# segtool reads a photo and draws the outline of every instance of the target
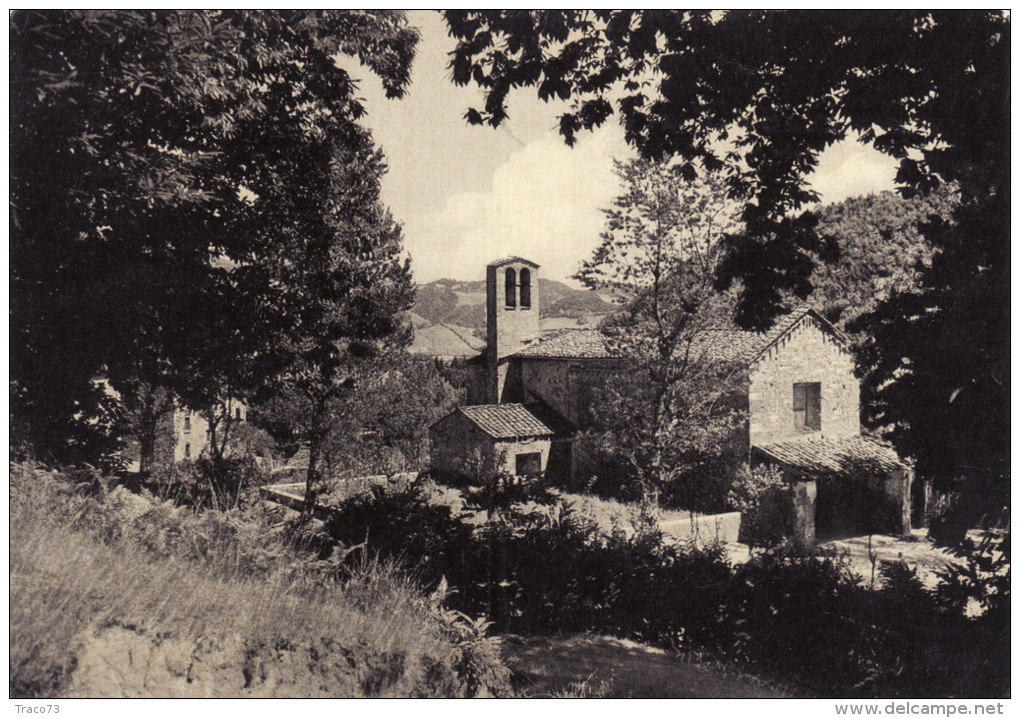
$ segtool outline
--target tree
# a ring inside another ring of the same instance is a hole
[[[666,490],[689,505],[698,492],[688,490],[695,474],[706,474],[709,448],[725,445],[739,417],[724,398],[733,387],[726,379],[730,372],[707,359],[703,352],[705,333],[719,323],[725,303],[713,287],[714,273],[720,256],[722,236],[736,229],[736,205],[726,199],[720,176],[710,175],[704,180],[685,181],[667,165],[638,159],[615,165],[626,191],[606,211],[606,228],[592,258],[585,262],[576,277],[593,289],[619,289],[634,298],[624,313],[604,324],[614,350],[628,367],[615,378],[603,377],[595,389],[594,423],[602,429],[598,442],[625,460],[624,475],[639,485],[644,494]]]
[[[62,461],[91,459],[92,451],[69,451],[65,439],[98,402],[89,380],[101,372],[124,394],[139,387],[168,387],[174,395],[206,406],[221,392],[224,377],[247,365],[252,375],[271,369],[256,358],[279,323],[280,294],[273,264],[282,256],[307,208],[318,203],[321,172],[312,165],[330,161],[332,149],[361,137],[356,123],[363,111],[350,76],[332,60],[337,53],[353,54],[381,77],[389,95],[398,97],[406,86],[417,35],[399,12],[279,11],[169,12],[89,11],[12,13],[11,210],[12,425],[15,436]]]
[[[298,408],[299,436],[309,447],[305,506],[309,513],[327,484],[323,452],[326,442],[340,418],[335,403],[356,390],[374,372],[377,358],[409,344],[412,330],[402,319],[414,301],[409,259],[402,259],[402,231],[379,200],[380,180],[386,169],[380,152],[373,147],[370,135],[365,131],[348,138],[349,145],[336,147],[318,166],[310,156],[305,166],[319,170],[316,176],[321,186],[305,197],[298,224],[275,265],[283,316],[272,349],[280,365],[279,384]]]
[[[329,415],[334,420],[320,454],[323,473],[333,477],[346,478],[423,470],[427,459],[429,426],[452,409],[457,403],[454,391],[439,373],[431,358],[397,350],[383,353],[371,359],[370,369],[361,373],[355,390],[340,393],[331,401]],[[301,441],[307,404],[295,391],[286,391],[272,397],[265,405],[258,408],[258,421],[284,444],[292,447]]]
[[[933,215],[949,222],[955,203],[955,190],[947,185],[928,195],[905,199],[887,191],[820,207],[813,212],[818,216],[817,232],[820,236],[829,238],[838,251],[835,260],[818,263],[812,275],[813,291],[809,300],[815,308],[843,330],[858,318],[871,312],[894,292],[909,293],[916,290],[921,272],[931,264],[933,249],[924,237],[924,228]]]
[[[540,97],[570,100],[570,108],[561,118],[560,129],[568,143],[617,112],[629,142],[648,158],[678,157],[678,171],[690,179],[702,168],[725,171],[731,196],[744,203],[742,233],[727,238],[727,253],[718,270],[719,285],[740,284],[736,318],[745,326],[762,329],[782,309],[784,295],[808,296],[813,253],[821,248],[814,228],[792,216],[817,198],[806,182],[823,149],[852,137],[900,160],[896,179],[904,195],[923,194],[944,183],[955,183],[961,196],[951,224],[935,222],[924,233],[936,256],[920,274],[917,292],[891,295],[868,321],[877,342],[863,362],[880,403],[874,421],[896,428],[890,436],[944,487],[957,477],[971,477],[1006,488],[1008,472],[1008,334],[1010,153],[1009,149],[1010,25],[1008,13],[993,11],[786,11],[606,11],[447,11],[444,16],[458,44],[451,63],[455,83],[475,83],[487,92],[484,109],[468,109],[467,121],[498,126],[507,116],[506,100],[511,88],[535,87]]]

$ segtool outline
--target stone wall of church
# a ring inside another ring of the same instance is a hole
[[[750,367],[748,404],[749,414],[749,438],[752,446],[789,440],[813,433],[820,438],[840,438],[860,434],[859,382],[854,374],[854,359],[848,350],[809,315]],[[794,422],[794,388],[795,383],[816,383],[820,385],[820,428],[814,431]]]

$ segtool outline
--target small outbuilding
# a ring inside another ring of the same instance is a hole
[[[463,406],[434,423],[430,429],[431,451],[431,469],[439,476],[471,480],[469,467],[475,458],[487,454],[503,457],[503,470],[514,476],[536,476],[549,473],[565,478],[571,476],[573,463],[571,446],[575,431],[573,426],[544,406],[509,403]]]
[[[902,461],[891,446],[872,437],[858,435],[833,439],[809,437],[753,447],[753,463],[772,463],[780,467],[793,489],[794,514],[793,519],[794,539],[805,545],[812,545],[817,538],[826,540],[875,532],[904,536],[910,532],[910,500],[913,471],[909,464]]]

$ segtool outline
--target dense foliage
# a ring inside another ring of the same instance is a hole
[[[705,337],[726,319],[726,300],[713,285],[725,234],[736,230],[736,205],[726,199],[722,177],[713,174],[702,180],[685,181],[666,164],[637,159],[615,164],[624,192],[604,211],[606,222],[599,246],[583,264],[576,277],[592,289],[618,291],[632,298],[624,310],[602,322],[602,330],[622,365],[617,371],[599,373],[585,391],[591,396],[589,422],[595,429],[587,441],[601,470],[598,483],[605,489],[615,485],[618,496],[662,494],[669,502],[698,510],[719,510],[725,502],[729,450],[733,433],[743,416],[738,402],[729,401],[728,393],[735,391],[738,372],[715,361],[704,351]]]
[[[736,479],[731,485],[728,499],[731,507],[741,512],[741,519],[739,540],[753,549],[757,546],[773,547],[781,544],[792,535],[792,486],[785,480],[779,467],[773,464],[762,464],[754,467],[744,465],[739,471]]]
[[[269,355],[279,360],[278,381],[271,388],[284,393],[296,405],[293,417],[300,436],[310,447],[305,491],[311,506],[326,479],[324,453],[328,439],[341,416],[335,403],[363,390],[375,380],[380,358],[409,344],[412,330],[402,319],[415,298],[409,259],[402,258],[402,230],[379,200],[381,178],[385,170],[380,152],[374,149],[367,135],[361,134],[355,146],[335,151],[321,167],[321,185],[303,207],[304,227],[298,227],[278,257],[283,319],[269,341]]]
[[[929,589],[902,564],[885,564],[879,589],[867,590],[842,562],[832,558],[793,557],[780,552],[761,552],[744,565],[730,566],[719,548],[700,549],[665,541],[652,522],[637,520],[635,532],[601,531],[591,521],[560,501],[498,503],[498,515],[486,522],[462,508],[436,504],[428,484],[402,482],[340,504],[328,531],[341,546],[366,543],[369,551],[408,560],[426,586],[450,583],[450,603],[467,614],[488,616],[500,629],[518,633],[598,632],[738,659],[747,669],[816,696],[1003,696],[1009,691],[1008,649],[1008,534],[993,537],[970,553],[964,569],[949,569],[935,589]],[[980,617],[968,618],[964,611],[971,596],[988,607]],[[517,497],[534,496],[518,487]]]
[[[91,431],[108,395],[90,380],[102,373],[120,394],[148,400],[161,387],[199,409],[228,394],[245,395],[278,367],[265,342],[304,328],[313,286],[295,271],[338,269],[321,253],[304,252],[336,229],[335,213],[345,210],[334,185],[347,182],[345,197],[371,190],[371,173],[361,189],[359,170],[378,171],[369,136],[356,123],[364,111],[350,76],[332,60],[336,52],[355,56],[380,76],[389,96],[399,96],[406,86],[417,36],[399,12],[294,11],[19,11],[11,14],[11,205],[12,429],[15,442],[62,461],[96,460],[117,434]],[[364,273],[335,277],[338,293],[365,279]],[[350,264],[371,250],[348,241]]]
[[[339,393],[328,401],[329,430],[323,440],[321,459],[324,474],[334,479],[423,470],[428,460],[428,427],[458,404],[457,390],[450,381],[457,381],[457,369],[427,357],[396,351],[377,356],[366,362],[359,381],[351,390]],[[297,451],[305,437],[307,402],[293,388],[285,387],[257,407],[257,421],[271,432],[287,456]]]
[[[932,216],[948,221],[956,202],[956,194],[951,186],[944,186],[931,194],[906,199],[888,191],[821,206],[812,211],[818,216],[817,232],[834,246],[836,256],[827,262],[819,262],[812,275],[813,291],[808,301],[829,320],[845,331],[860,317],[870,313],[895,293],[909,293],[916,290],[921,272],[931,263],[933,249],[924,236],[924,229]]]

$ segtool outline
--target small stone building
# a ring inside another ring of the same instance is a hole
[[[570,427],[538,407],[527,407],[521,404],[463,406],[434,423],[430,429],[432,452],[432,468],[436,475],[455,480],[470,479],[471,463],[489,455],[502,460],[502,468],[509,474],[519,476],[539,476],[549,471],[558,472],[571,470],[562,463],[570,461],[569,443],[573,437]],[[538,417],[547,413],[546,422]]]
[[[734,369],[736,389],[731,400],[748,415],[746,424],[731,441],[743,461],[778,463],[793,486],[795,499],[795,538],[804,545],[814,543],[816,536],[873,529],[880,513],[883,532],[904,533],[910,529],[909,503],[912,472],[887,444],[861,436],[859,388],[854,359],[843,334],[809,306],[804,306],[777,320],[771,331],[760,333],[724,328],[703,331],[690,346],[692,359]],[[542,470],[570,480],[579,465],[587,466],[586,457],[574,455],[574,427],[590,428],[590,388],[623,366],[604,336],[598,329],[571,329],[540,333],[538,264],[513,256],[487,265],[487,344],[484,353],[470,364],[474,373],[469,399],[474,404],[441,420],[433,429],[433,462],[448,470],[481,442],[506,444],[514,457],[521,442],[558,443],[562,458],[541,464]],[[522,414],[539,412],[549,433],[541,434]],[[490,417],[513,417],[514,430],[497,428]],[[866,492],[885,498],[881,501],[863,500]]]
[[[891,447],[871,437],[855,435],[841,438],[807,437],[753,447],[753,463],[772,463],[778,465],[793,488],[794,538],[804,545],[812,545],[818,537],[824,539],[873,533],[903,534],[910,532],[911,492],[912,472]]]

